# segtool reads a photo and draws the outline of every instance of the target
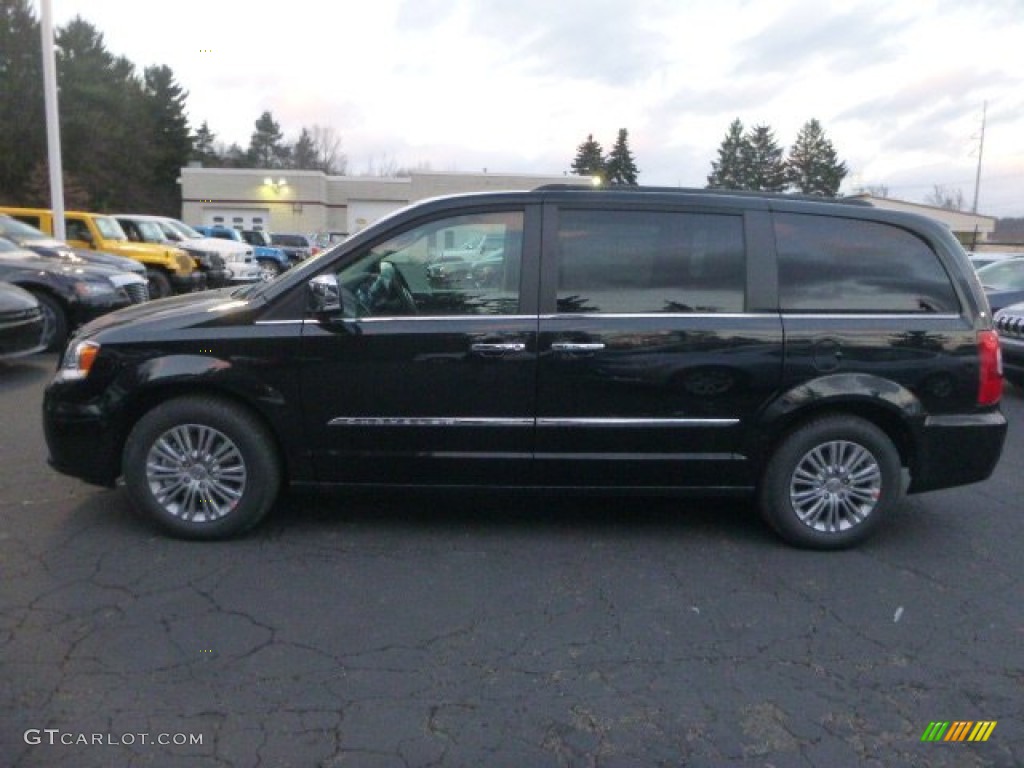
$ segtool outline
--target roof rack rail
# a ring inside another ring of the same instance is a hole
[[[868,200],[855,197],[840,197],[832,198],[816,195],[797,193],[784,193],[716,188],[670,187],[662,186],[620,185],[606,185],[596,186],[587,184],[552,183],[536,187],[532,191],[589,191],[597,193],[610,191],[623,192],[652,193],[690,195],[713,195],[833,203],[873,207]]]

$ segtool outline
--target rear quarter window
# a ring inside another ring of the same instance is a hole
[[[937,255],[923,239],[905,229],[888,223],[805,214],[776,213],[774,219],[779,271],[779,293],[781,310],[791,312],[847,313],[959,313],[960,306],[949,278]]]

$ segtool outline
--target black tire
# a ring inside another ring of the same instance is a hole
[[[821,550],[841,549],[858,544],[872,535],[887,518],[902,495],[902,478],[900,457],[893,443],[883,431],[866,420],[851,415],[835,415],[817,419],[797,428],[782,441],[767,465],[759,492],[760,512],[782,538],[796,546]]]
[[[173,287],[170,280],[167,275],[160,271],[155,269],[147,269],[146,276],[148,280],[150,299],[161,299],[173,295]]]
[[[260,279],[263,281],[268,281],[280,275],[284,268],[277,262],[272,259],[259,259],[258,262],[260,270]]]
[[[32,292],[38,301],[43,314],[44,322],[43,337],[41,343],[45,344],[46,351],[61,351],[68,338],[69,329],[66,311],[60,301],[48,294],[41,292]]]
[[[144,415],[132,429],[123,451],[123,470],[127,489],[137,508],[165,530],[176,536],[191,539],[222,539],[241,533],[255,525],[267,514],[276,499],[281,481],[281,468],[271,435],[261,422],[242,407],[213,397],[184,397],[165,402]]]

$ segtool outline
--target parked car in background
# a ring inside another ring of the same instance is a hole
[[[254,248],[254,255],[261,267],[261,273],[264,280],[272,279],[290,267],[292,263],[285,252],[280,248],[273,246],[269,236],[264,230],[240,230],[241,237]]]
[[[968,256],[972,265],[977,269],[995,263],[1009,259],[1020,257],[1023,254],[1010,252],[968,251]]]
[[[170,245],[182,249],[192,257],[196,266],[205,275],[207,288],[215,288],[222,287],[230,282],[231,272],[227,269],[224,258],[215,251],[172,240],[158,222],[143,215],[115,214],[114,216],[131,241]]]
[[[182,249],[164,245],[130,242],[117,221],[112,216],[68,210],[65,214],[66,241],[76,248],[113,254],[133,259],[144,265],[149,286],[149,295],[153,298],[160,298],[176,293],[184,293],[203,288],[205,284],[205,276],[196,268],[192,259]],[[0,211],[28,224],[52,236],[54,232],[53,213],[47,209],[0,207]]]
[[[285,233],[271,232],[270,237],[273,245],[284,250],[290,261],[294,264],[320,252],[321,248],[312,237],[299,233]]]
[[[1024,388],[1024,302],[1006,306],[996,313],[994,323],[1001,340],[1001,345],[1005,378],[1018,387]]]
[[[800,546],[831,550],[861,543],[895,513],[902,495],[984,481],[996,467],[1005,440],[999,343],[979,282],[949,228],[925,217],[852,204],[702,190],[557,188],[436,198],[405,208],[269,282],[136,308],[96,321],[76,334],[44,396],[44,427],[52,467],[90,482],[111,485],[122,477],[133,504],[171,534],[198,539],[222,538],[248,530],[267,513],[283,485],[482,487],[567,491],[747,495],[783,539]],[[433,287],[424,274],[429,258],[469,227],[501,236],[504,265],[492,286]]]
[[[225,243],[232,250],[231,255],[235,260],[231,262],[232,282],[251,282],[264,280],[260,265],[256,258],[254,248],[245,242],[238,231],[230,228],[205,226],[190,227],[197,233],[208,241]]]
[[[71,263],[90,263],[114,268],[121,272],[135,273],[145,278],[145,266],[137,260],[102,252],[85,249],[76,249],[66,242],[57,240],[37,228],[4,214],[0,214],[0,237],[4,237],[19,246],[25,248],[45,257],[62,259]]]
[[[44,319],[43,343],[46,349],[55,350],[61,348],[71,331],[80,325],[113,310],[133,304],[128,292],[110,279],[118,274],[105,267],[93,265],[70,265],[53,259],[45,258],[15,245],[6,239],[0,238],[0,280],[16,285],[32,293],[39,303]],[[143,280],[136,275],[125,275],[130,280]]]
[[[1018,257],[1003,260],[987,265],[976,270],[978,278],[981,282],[989,301],[992,311],[996,312],[1004,307],[1024,301],[1024,258]]]
[[[39,302],[30,292],[10,283],[0,282],[0,360],[27,355],[42,351],[46,348],[44,336],[45,328],[44,318]]]
[[[230,283],[247,283],[259,280],[259,268],[255,260],[252,247],[242,242],[209,237],[197,231],[180,220],[169,217],[151,215],[142,217],[155,222],[169,239],[179,247],[194,253],[215,253],[221,256],[229,273],[228,279]]]

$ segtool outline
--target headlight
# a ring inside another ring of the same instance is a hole
[[[74,343],[67,348],[57,377],[64,380],[79,380],[87,377],[100,350],[100,344],[90,341],[80,341]]]
[[[74,290],[77,295],[82,298],[94,298],[104,296],[110,296],[116,294],[117,290],[115,286],[110,282],[88,281],[90,282],[81,281],[75,283]]]

